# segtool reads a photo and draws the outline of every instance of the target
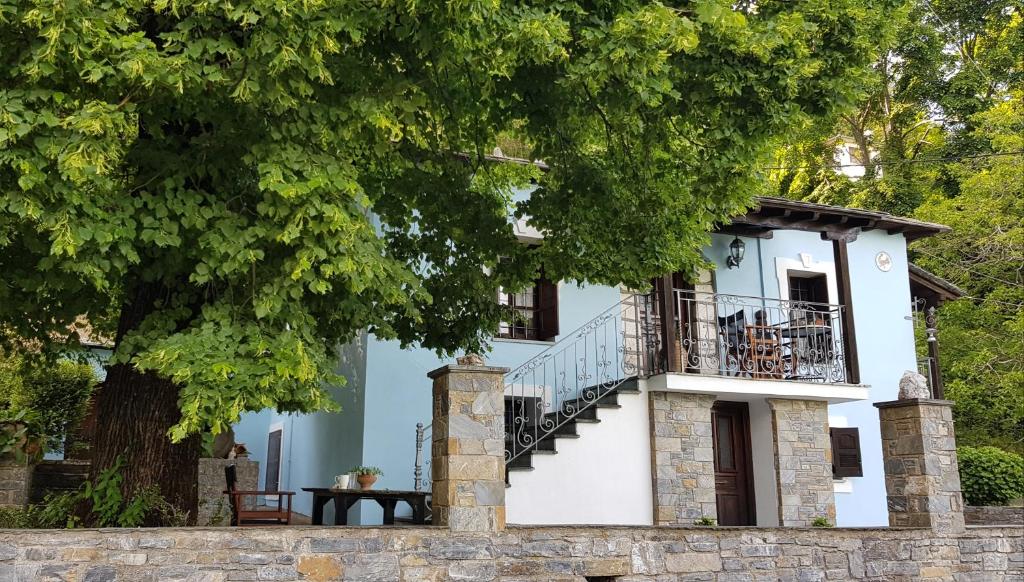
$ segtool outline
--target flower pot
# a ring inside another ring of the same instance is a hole
[[[361,474],[357,476],[357,480],[362,490],[368,490],[372,488],[372,485],[377,481],[377,476],[370,474]]]

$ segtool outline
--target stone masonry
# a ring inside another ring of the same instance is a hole
[[[930,527],[937,531],[960,533],[965,526],[951,407],[951,401],[924,399],[910,399],[876,403],[880,415],[883,458],[890,526]]]
[[[237,486],[238,490],[258,490],[259,462],[243,458],[235,459],[202,458],[199,460],[198,477],[198,494],[199,504],[196,524],[202,526],[225,526],[229,524],[231,515],[228,497],[223,493],[226,489],[225,467],[232,464],[236,465]]]
[[[471,356],[458,365],[445,366],[427,374],[433,381],[432,476],[432,510],[434,525],[448,526],[452,531],[479,532],[496,532],[505,530],[504,398],[504,375],[509,369],[484,366],[480,357]]]
[[[998,582],[1020,581],[1024,575],[1024,530],[1020,528],[972,528],[961,534],[938,534],[926,529],[876,529],[577,527],[509,527],[504,533],[476,532],[457,533],[440,527],[336,527],[202,528],[0,531],[0,581],[158,582],[180,580],[200,582],[255,581],[428,581],[579,582],[612,578],[620,582],[658,581],[822,581],[826,580]]]
[[[816,517],[824,517],[834,525],[836,516],[832,470],[832,458],[829,432],[827,403],[820,401],[777,399],[767,399],[772,414],[772,429],[774,445],[779,503],[779,522],[781,526],[809,526]]]
[[[28,503],[31,486],[34,465],[18,462],[13,459],[0,459],[0,507],[23,507]]]
[[[711,395],[670,392],[650,392],[650,418],[654,520],[655,525],[693,525],[694,521],[702,517],[717,518],[711,409],[716,397]]]

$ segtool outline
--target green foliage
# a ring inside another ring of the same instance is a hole
[[[0,232],[0,330],[50,346],[83,313],[98,332],[111,336],[124,305],[132,304],[130,324],[114,358],[179,384],[182,416],[170,434],[175,441],[208,428],[217,434],[250,410],[314,411],[335,409],[326,387],[343,381],[334,375],[336,347],[362,331],[443,352],[481,350],[502,317],[495,293],[526,286],[542,263],[550,278],[643,287],[656,274],[696,268],[709,228],[748,206],[760,183],[749,169],[765,158],[771,138],[853,102],[863,69],[876,57],[877,38],[902,0],[772,0],[756,3],[701,0],[672,5],[633,0],[614,2],[302,2],[81,2],[39,6],[0,0]],[[483,155],[512,138],[551,167],[546,173],[526,165],[513,170],[486,162]],[[510,215],[526,216],[548,235],[543,246],[529,248],[517,241]],[[533,178],[538,188],[527,202],[512,197]]]
[[[41,505],[29,505],[25,508],[11,507],[0,507],[0,529],[44,529],[63,528],[67,522],[66,514],[61,514],[62,510],[70,510],[65,504],[61,506],[62,500],[49,494]]]
[[[78,492],[48,495],[39,510],[39,521],[51,527],[75,528],[84,525],[99,527],[136,527],[156,523],[167,526],[184,526],[187,522],[188,514],[169,504],[161,495],[157,486],[142,488],[126,499],[122,493],[123,476],[121,472],[124,461],[120,455],[111,467],[101,471],[94,482],[86,481]]]
[[[379,476],[383,475],[382,470],[377,467],[371,466],[357,466],[352,468],[349,472],[358,475],[370,475]]]
[[[694,521],[694,526],[699,526],[714,527],[718,525],[715,519],[706,516],[698,519]]]
[[[978,448],[967,446],[961,446],[957,449],[961,482],[966,504],[976,506],[1005,505],[1010,501],[1024,497],[1024,457],[991,446]]]
[[[861,102],[825,121],[807,126],[800,137],[777,150],[777,165],[786,167],[771,174],[777,194],[818,202],[844,204],[888,211],[951,226],[952,232],[911,245],[911,257],[914,262],[966,290],[970,298],[944,305],[939,312],[938,333],[946,395],[956,402],[957,437],[962,444],[993,445],[1024,453],[1024,269],[1024,131],[1024,11],[1017,0],[914,0],[895,14],[894,35],[879,38],[884,50]],[[850,178],[832,168],[837,145],[853,146],[858,161],[864,163],[862,178]]]
[[[66,432],[77,426],[86,412],[87,405],[96,381],[92,368],[87,364],[63,360],[51,362],[42,359],[0,355],[0,414],[16,415],[25,422],[30,434],[44,437],[47,450],[61,450]]]
[[[830,520],[826,517],[822,516],[818,516],[813,519],[811,523],[811,527],[820,528],[827,528],[834,527]]]

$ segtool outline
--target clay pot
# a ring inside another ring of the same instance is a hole
[[[361,474],[357,476],[357,480],[362,490],[367,490],[371,489],[373,484],[377,481],[377,475],[367,474]]]

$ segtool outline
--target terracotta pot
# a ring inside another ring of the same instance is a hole
[[[357,476],[357,480],[362,490],[367,490],[371,489],[373,484],[377,481],[377,475],[367,474],[361,474]]]

